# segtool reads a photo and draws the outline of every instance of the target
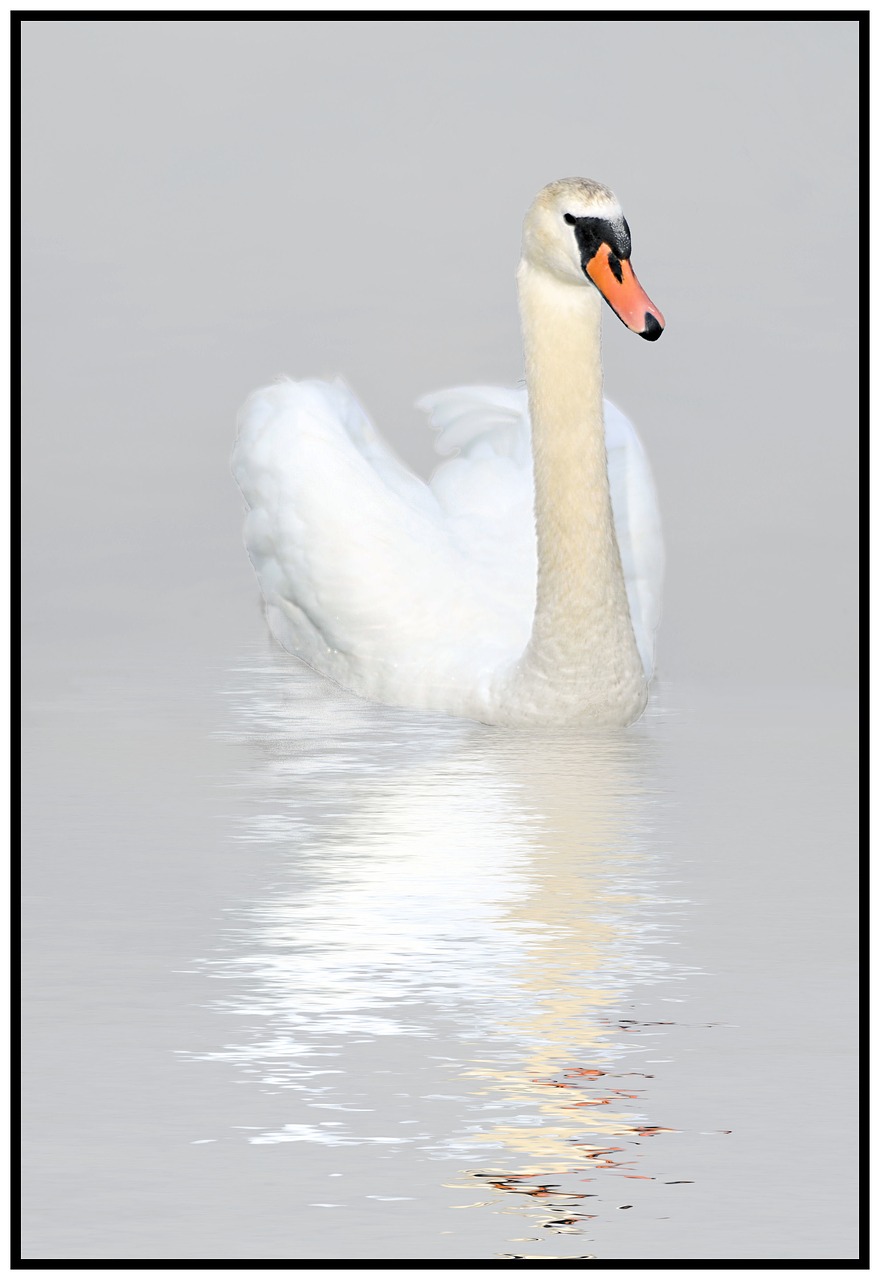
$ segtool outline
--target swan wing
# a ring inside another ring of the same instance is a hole
[[[465,386],[427,394],[417,400],[417,406],[429,415],[431,426],[436,429],[435,450],[440,456],[448,456],[458,449],[466,457],[490,456],[510,457],[522,468],[530,468],[531,457],[527,394],[524,388],[509,388],[490,386]]]
[[[417,402],[438,432],[434,447],[442,457],[458,449],[458,457],[438,468],[430,484],[438,500],[462,535],[471,541],[474,555],[511,590],[515,581],[528,587],[521,597],[533,605],[536,561],[533,509],[533,475],[527,396],[524,389],[480,386],[430,393]],[[657,496],[646,452],[631,421],[607,399],[604,403],[607,458],[613,514],[635,635],[645,672],[653,674],[655,635],[660,616],[664,555]]]
[[[473,567],[496,609],[505,611],[511,646],[519,657],[528,642],[533,618],[537,575],[532,469],[525,390],[478,386],[455,388],[423,396],[417,403],[438,433],[434,447],[444,459],[431,477],[430,488],[445,516],[450,534],[462,555]]]
[[[632,423],[616,406],[606,400],[604,406],[609,479],[616,532],[635,635],[645,673],[650,677],[654,672],[656,632],[660,621],[665,555],[657,494],[647,454]]]
[[[428,684],[448,702],[443,682],[460,680],[463,672],[492,672],[509,644],[508,606],[482,581],[481,566],[469,558],[434,490],[405,467],[382,440],[344,383],[284,380],[253,393],[241,412],[232,470],[249,507],[244,529],[247,549],[261,583],[270,626],[284,647],[346,686],[371,697],[421,698]]]

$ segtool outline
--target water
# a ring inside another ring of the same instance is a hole
[[[36,711],[31,738],[30,857],[26,865],[26,1258],[174,1259],[854,1258],[855,1137],[851,699],[660,684],[644,721],[617,735],[518,734],[433,715],[378,708],[346,695],[258,639],[224,667],[97,671]]]

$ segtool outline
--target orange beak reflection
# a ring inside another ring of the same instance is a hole
[[[653,341],[659,338],[666,324],[663,316],[641,287],[628,260],[619,260],[608,244],[602,243],[587,265],[586,272],[616,314],[626,326],[647,340]]]

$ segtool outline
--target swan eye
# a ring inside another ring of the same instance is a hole
[[[564,213],[564,221],[569,225],[574,225],[576,222],[576,218],[569,213]]]

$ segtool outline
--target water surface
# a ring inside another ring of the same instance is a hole
[[[660,685],[642,723],[619,734],[513,733],[440,716],[375,707],[345,694],[261,641],[228,665],[181,682],[97,674],[33,725],[34,853],[28,874],[29,1096],[26,1255],[33,1258],[503,1259],[802,1258],[854,1257],[853,905],[848,700]],[[51,777],[56,803],[40,803]]]

